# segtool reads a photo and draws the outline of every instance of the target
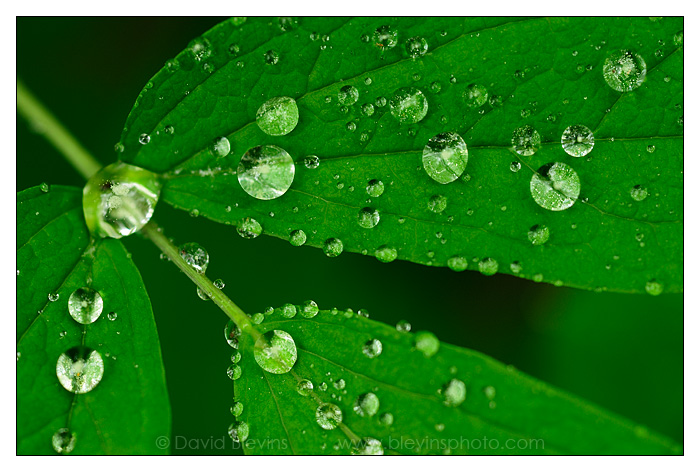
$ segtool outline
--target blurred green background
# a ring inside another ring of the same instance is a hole
[[[346,253],[333,260],[311,247],[294,248],[286,241],[264,236],[252,241],[239,238],[234,229],[160,205],[155,217],[177,244],[195,240],[208,249],[211,259],[207,275],[226,280],[225,292],[245,310],[253,313],[268,307],[314,299],[323,308],[366,308],[374,319],[391,324],[406,318],[417,329],[430,329],[446,342],[481,351],[501,361],[678,440],[683,441],[683,295],[618,295],[555,287],[499,274],[489,278],[472,271],[458,273],[399,261],[384,265],[369,257]],[[151,76],[194,38],[219,22],[219,18],[17,18],[17,75],[104,165],[117,160],[113,149],[135,98]],[[199,300],[194,285],[171,264],[161,261],[154,246],[137,236],[124,240],[140,270],[152,301],[161,342],[173,414],[173,454],[229,454],[238,451],[201,447],[204,440],[223,438],[231,421],[232,383],[226,374],[231,352],[222,335],[226,317],[212,303]],[[83,186],[84,182],[64,159],[18,117],[17,136],[17,191],[42,183]],[[199,449],[187,448],[176,436],[199,440]]]

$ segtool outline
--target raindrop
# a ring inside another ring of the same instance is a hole
[[[353,409],[355,413],[362,417],[371,417],[375,415],[379,410],[380,404],[378,397],[374,393],[370,392],[359,396],[355,401],[353,405]]]
[[[307,239],[307,235],[303,230],[299,229],[290,232],[289,241],[293,246],[301,246],[305,243]]]
[[[301,307],[300,315],[305,318],[312,318],[316,316],[319,312],[318,306],[316,302],[312,300],[306,300]]]
[[[428,101],[424,94],[418,89],[414,87],[404,87],[395,91],[390,102],[391,113],[400,123],[411,124],[419,122],[426,116],[428,109]]]
[[[180,255],[185,262],[199,273],[205,273],[209,262],[209,255],[205,248],[195,242],[191,242],[180,245],[178,249]]]
[[[83,209],[86,222],[91,232],[101,237],[120,238],[131,234],[139,230],[150,220],[159,198],[161,185],[155,173],[121,162],[117,162],[104,168],[91,177],[83,190]]]
[[[645,288],[646,292],[652,296],[656,296],[660,295],[663,291],[663,285],[659,282],[654,279],[652,279],[646,283]]]
[[[265,133],[272,136],[280,136],[288,134],[297,126],[299,119],[299,111],[295,100],[289,97],[284,96],[282,97],[275,97],[270,99],[261,105],[256,114],[256,121],[260,129]]]
[[[530,242],[534,245],[541,245],[547,242],[550,236],[550,232],[549,228],[545,225],[535,225],[530,228],[527,235]]]
[[[398,39],[398,32],[388,25],[383,25],[376,29],[373,35],[372,40],[375,46],[382,50],[390,49],[396,46]]]
[[[294,340],[287,332],[280,330],[274,330],[266,333],[258,338],[254,346],[254,356],[256,361],[261,368],[266,371],[275,374],[282,374],[290,371],[297,360],[297,349]]]
[[[633,200],[638,201],[642,201],[646,199],[648,195],[648,191],[646,187],[644,187],[641,185],[635,185],[630,191],[630,195]]]
[[[368,341],[363,345],[362,351],[365,356],[369,358],[375,358],[381,354],[383,347],[381,342],[377,339],[372,339]]]
[[[365,207],[358,212],[357,221],[360,227],[368,229],[373,228],[379,223],[380,219],[380,215],[378,210],[369,207]]]
[[[239,338],[242,333],[239,327],[231,320],[229,320],[226,325],[224,331],[225,338],[227,342],[232,348],[237,349],[239,348]]]
[[[242,157],[237,170],[239,182],[244,191],[254,198],[262,200],[271,200],[282,196],[290,187],[293,181],[295,173],[294,163],[290,155],[282,148],[272,145],[264,145],[249,149]]]
[[[487,102],[489,96],[486,87],[478,84],[470,84],[463,93],[463,98],[468,107],[472,108],[476,108],[482,106]]]
[[[302,379],[297,383],[296,388],[297,393],[305,397],[310,395],[314,388],[313,384],[310,380],[306,379]]]
[[[416,36],[410,38],[406,40],[405,44],[406,50],[410,57],[415,58],[422,56],[426,54],[428,50],[428,44],[426,39],[420,36]]]
[[[235,417],[241,416],[243,412],[244,406],[242,402],[236,402],[231,406],[230,410],[231,414]]]
[[[463,173],[466,168],[468,159],[468,153],[467,146],[463,139],[459,134],[452,132],[445,132],[432,137],[428,142],[423,150],[422,159],[423,166],[427,174],[434,180],[442,184],[446,184],[455,181]]]
[[[539,134],[531,125],[523,125],[523,126],[516,128],[513,133],[512,140],[513,150],[520,155],[525,156],[531,156],[535,154],[539,148],[541,143],[541,139]]]
[[[530,185],[531,194],[536,203],[543,208],[553,211],[561,211],[569,208],[574,204],[580,193],[580,181],[577,173],[568,165],[560,162],[556,162],[540,167],[537,172],[533,174]]]
[[[54,433],[52,437],[52,444],[53,448],[57,453],[62,454],[67,454],[71,453],[74,449],[76,444],[76,434],[72,432],[67,428],[61,428]]]
[[[235,421],[228,427],[228,433],[232,440],[236,443],[240,443],[246,441],[249,435],[249,426],[246,422],[242,421]]]
[[[236,230],[239,235],[240,236],[245,239],[252,239],[256,238],[262,234],[263,230],[262,225],[255,219],[250,217],[246,217],[239,220],[236,226]]]
[[[573,125],[566,128],[563,133],[561,139],[562,147],[566,153],[574,157],[582,157],[588,154],[594,147],[594,139],[592,131],[584,125]]]
[[[297,313],[297,308],[293,305],[289,303],[287,303],[281,307],[281,313],[282,317],[289,319],[293,318]]]
[[[317,423],[325,430],[333,430],[343,421],[343,415],[341,410],[337,405],[330,403],[322,403],[316,410],[316,414],[315,414]]]
[[[415,335],[414,345],[416,349],[422,353],[425,357],[429,358],[435,355],[438,351],[440,346],[440,342],[436,336],[432,333],[427,331],[418,331]]]
[[[607,84],[616,91],[625,92],[633,90],[639,87],[645,79],[647,70],[645,62],[641,56],[629,50],[620,50],[614,52],[607,57],[603,66],[603,76]]]
[[[499,264],[495,259],[488,257],[482,259],[478,262],[478,266],[479,272],[486,276],[490,276],[496,274],[498,270]]]
[[[228,155],[231,149],[229,140],[225,137],[218,137],[213,140],[210,146],[209,150],[213,156],[218,158],[222,158]]]
[[[372,197],[379,197],[383,194],[384,190],[384,184],[381,180],[373,179],[368,182],[366,188],[367,194]]]
[[[83,346],[79,346],[70,349],[59,356],[56,366],[56,374],[61,385],[68,391],[78,394],[86,393],[94,389],[100,382],[103,376],[104,370],[104,365],[102,357],[98,352],[89,348]]]
[[[227,369],[227,373],[228,377],[232,380],[237,380],[241,377],[242,373],[242,370],[240,366],[236,364],[231,364]]]
[[[445,405],[452,407],[456,407],[463,403],[466,398],[466,385],[461,381],[457,379],[453,379],[443,386],[442,391],[443,401]]]
[[[359,92],[357,88],[351,85],[348,85],[341,87],[338,93],[338,100],[340,104],[348,106],[352,105],[356,103],[359,97]]]
[[[70,296],[68,302],[68,309],[71,316],[75,321],[81,324],[90,324],[97,320],[101,314],[103,309],[103,300],[99,292],[87,287],[83,287],[75,290]]]
[[[435,213],[442,213],[446,209],[447,203],[447,199],[445,196],[437,194],[429,198],[428,205],[428,209]]]
[[[394,261],[397,257],[397,249],[387,245],[383,245],[375,250],[375,256],[377,260],[381,262],[386,263]]]
[[[325,254],[329,257],[336,257],[340,255],[343,251],[343,244],[341,240],[337,238],[330,238],[325,240],[323,244],[323,250]]]
[[[468,262],[466,258],[462,256],[454,256],[448,259],[447,264],[449,268],[456,272],[460,272],[466,270],[468,265]]]

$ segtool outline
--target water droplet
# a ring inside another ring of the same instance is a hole
[[[58,293],[49,293],[47,297],[50,302],[54,302],[59,300],[60,294]]]
[[[178,249],[180,255],[190,267],[194,268],[198,273],[205,273],[209,262],[209,255],[205,248],[195,242],[190,242],[181,245]]]
[[[411,331],[411,325],[408,321],[404,320],[400,320],[396,325],[396,329],[398,332],[407,333]]]
[[[161,185],[155,173],[121,162],[117,162],[104,168],[91,177],[83,190],[83,209],[86,222],[91,232],[101,237],[120,238],[131,234],[139,230],[150,220],[159,198]]]
[[[306,379],[302,379],[297,383],[296,388],[297,393],[304,397],[309,396],[312,392],[314,388],[313,384],[310,380]]]
[[[320,161],[319,157],[315,155],[312,155],[305,157],[303,161],[306,168],[311,169],[315,169],[319,167]]]
[[[391,113],[400,123],[411,124],[421,121],[426,116],[428,109],[428,101],[424,94],[418,89],[414,87],[404,87],[395,91],[390,102]]]
[[[282,374],[290,371],[297,360],[297,349],[294,340],[287,332],[280,330],[272,330],[259,337],[254,346],[254,356],[256,361],[261,368],[266,371],[275,374]]]
[[[170,125],[166,125],[164,128],[164,132],[169,135],[173,135],[175,131],[175,130],[174,126]]]
[[[68,302],[68,309],[71,316],[75,321],[81,324],[90,324],[97,320],[101,314],[103,309],[103,300],[99,292],[87,287],[76,289],[70,296]]]
[[[422,158],[423,166],[426,172],[431,178],[439,183],[444,184],[450,183],[459,178],[466,168],[468,159],[468,153],[467,146],[463,139],[459,134],[452,132],[445,132],[437,135],[430,139],[423,150]]]
[[[336,381],[335,381],[333,385],[336,390],[342,390],[346,387],[346,383],[344,379],[341,378]]]
[[[216,288],[220,290],[224,289],[225,285],[224,279],[218,278],[213,283]]]
[[[317,423],[325,430],[333,430],[343,421],[343,415],[341,410],[337,405],[330,403],[322,403],[316,410],[315,414]]]
[[[228,155],[231,149],[229,140],[225,137],[218,137],[213,140],[210,146],[209,150],[213,156],[218,158],[222,158]]]
[[[584,125],[573,125],[566,128],[562,135],[561,139],[562,147],[566,153],[574,157],[582,157],[588,154],[594,147],[594,139],[592,131]]]
[[[380,441],[374,438],[369,437],[365,437],[353,448],[352,453],[354,455],[383,455],[384,451],[383,447]]]
[[[256,220],[252,218],[249,217],[240,219],[238,222],[236,228],[237,233],[244,239],[252,239],[256,238],[262,234],[263,229],[260,223]]]
[[[511,273],[512,272],[515,274],[519,274],[522,270],[522,266],[520,262],[519,261],[515,261],[510,264]]]
[[[449,268],[456,272],[460,272],[466,270],[468,265],[468,262],[466,258],[462,256],[454,256],[448,259],[447,264]]]
[[[648,195],[648,191],[646,187],[644,187],[641,185],[635,185],[630,191],[630,195],[634,201],[642,201],[646,199]]]
[[[639,87],[645,79],[647,70],[645,62],[641,56],[629,50],[620,50],[614,52],[607,57],[603,66],[603,76],[607,84],[616,91],[625,92],[633,90]]]
[[[514,151],[520,155],[525,156],[531,156],[535,154],[539,148],[541,143],[541,139],[539,134],[531,125],[523,125],[514,130],[512,138],[512,143]]]
[[[379,212],[375,209],[369,207],[365,207],[358,212],[357,221],[360,227],[368,229],[373,228],[378,224],[380,220],[380,216]]]
[[[415,336],[414,343],[415,348],[422,353],[425,357],[429,358],[435,355],[438,351],[440,346],[440,342],[436,336],[432,333],[427,331],[418,331]]]
[[[652,279],[646,283],[645,288],[646,292],[652,296],[656,296],[660,295],[663,291],[663,285],[659,282],[654,279]]]
[[[373,179],[368,182],[366,188],[367,194],[372,197],[379,197],[383,194],[384,190],[384,184],[381,180]]]
[[[398,39],[398,32],[388,25],[383,25],[376,29],[373,35],[372,40],[375,46],[382,50],[390,49],[396,46]]]
[[[378,397],[374,393],[370,392],[359,396],[354,402],[353,409],[355,413],[362,417],[371,417],[375,415],[379,410],[380,404]]]
[[[299,111],[295,100],[289,97],[283,96],[281,97],[274,97],[263,103],[256,113],[256,121],[260,129],[265,133],[272,136],[282,136],[288,134],[297,126],[299,119]]]
[[[366,103],[361,106],[361,111],[363,115],[368,117],[372,116],[375,112],[375,110],[374,105],[373,105],[369,103]]]
[[[231,364],[227,369],[227,373],[228,377],[232,380],[237,380],[241,377],[242,373],[242,369],[239,365],[235,364]]]
[[[383,245],[375,250],[375,256],[377,260],[381,262],[386,263],[394,261],[397,257],[397,249],[387,245]]]
[[[429,199],[428,204],[428,209],[435,213],[442,213],[446,209],[447,203],[447,199],[445,196],[437,194],[439,195],[434,195]]]
[[[329,257],[336,257],[340,255],[343,251],[343,244],[341,240],[337,238],[330,238],[325,240],[323,246],[323,250],[325,254]]]
[[[316,302],[312,300],[306,300],[301,307],[300,315],[305,318],[312,318],[316,316],[319,312],[318,306]]]
[[[61,385],[68,391],[78,394],[86,393],[94,389],[101,381],[104,371],[104,365],[102,357],[98,352],[89,348],[83,346],[79,346],[70,349],[59,356],[56,366],[56,374]]]
[[[482,259],[478,262],[478,266],[479,272],[486,276],[490,276],[496,274],[498,270],[499,264],[495,259],[488,257]]]
[[[40,189],[43,193],[48,193],[50,189],[49,185],[47,183],[43,182],[39,185]]]
[[[107,316],[108,320],[110,321],[114,321],[118,318],[118,314],[115,312],[109,312]]]
[[[676,33],[673,38],[673,44],[676,46],[681,46],[683,45],[683,41],[684,35],[683,31],[680,31]]]
[[[463,98],[468,107],[472,108],[476,108],[484,105],[487,101],[489,96],[486,87],[478,84],[470,84],[463,93]]]
[[[232,348],[237,349],[239,348],[239,338],[242,333],[239,327],[231,320],[229,320],[226,325],[224,331],[225,338],[227,342]]]
[[[381,342],[377,339],[372,339],[368,341],[363,345],[362,351],[365,356],[369,358],[375,358],[381,354],[383,347]]]
[[[340,104],[348,106],[352,105],[356,103],[359,97],[359,92],[357,88],[351,85],[348,85],[341,87],[338,93],[338,100]]]
[[[428,50],[428,44],[426,39],[420,36],[416,36],[410,38],[406,40],[405,44],[406,50],[410,57],[415,58],[422,56],[426,54]]]
[[[57,430],[52,437],[52,444],[53,448],[57,453],[62,454],[67,454],[71,453],[74,449],[76,444],[76,434],[72,432],[67,428],[62,428]]]
[[[278,63],[279,59],[279,53],[274,50],[269,50],[264,53],[264,60],[266,64],[270,65],[274,65]]]
[[[387,412],[387,413],[382,414],[379,419],[381,424],[385,426],[390,426],[392,425],[394,421],[394,417],[392,413]]]
[[[147,145],[150,141],[150,139],[151,139],[149,135],[145,133],[144,133],[139,136],[139,143],[143,145]]]
[[[236,402],[231,406],[230,410],[231,414],[235,417],[237,417],[241,416],[243,412],[244,406],[242,402]]]
[[[301,246],[306,243],[307,237],[306,233],[303,230],[299,229],[291,231],[289,238],[289,242],[294,246]]]
[[[242,421],[235,421],[228,427],[228,433],[232,440],[236,443],[240,443],[246,441],[249,435],[249,426],[246,422]]]
[[[385,106],[387,102],[386,98],[382,96],[378,97],[377,97],[375,101],[375,105],[380,108]]]
[[[510,167],[511,172],[516,173],[520,171],[521,167],[521,166],[520,162],[516,161],[512,161],[514,162],[511,162]]]
[[[553,211],[561,211],[569,208],[574,204],[580,193],[580,181],[577,173],[569,165],[559,162],[543,165],[538,169],[537,173],[533,174],[530,185],[531,194],[536,203],[543,208]]]
[[[242,157],[237,170],[239,182],[244,191],[253,197],[262,200],[271,200],[282,196],[290,187],[293,181],[295,173],[294,163],[290,155],[282,148],[272,145],[264,145],[249,149]]]
[[[530,242],[534,245],[541,245],[547,242],[550,236],[550,232],[549,228],[545,225],[535,225],[530,228],[527,235]]]
[[[442,391],[443,400],[444,404],[450,407],[456,407],[463,403],[466,398],[466,385],[461,381],[457,379],[453,379],[443,386]]]

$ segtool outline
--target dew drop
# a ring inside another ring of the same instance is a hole
[[[466,398],[466,385],[461,381],[457,379],[453,379],[443,386],[442,391],[443,400],[444,404],[450,407],[456,407],[463,403]]]
[[[242,369],[239,365],[235,364],[231,364],[227,369],[227,376],[232,380],[237,380],[241,377],[242,373]]]
[[[221,290],[225,288],[225,283],[223,279],[219,278],[215,280],[214,280],[213,284],[217,289]]]
[[[278,63],[279,59],[279,53],[274,50],[268,50],[268,51],[264,53],[264,60],[267,65],[274,65]]]
[[[296,390],[298,394],[305,397],[310,395],[314,388],[313,383],[307,379],[303,379],[298,382],[296,386]]]
[[[357,414],[362,417],[372,417],[378,412],[380,405],[377,395],[371,392],[367,393],[359,396],[355,401],[353,405],[353,411]]]
[[[76,444],[76,434],[67,428],[61,428],[54,433],[52,437],[52,445],[54,450],[59,454],[67,454],[71,453],[74,449]]]
[[[375,250],[375,256],[377,260],[384,263],[388,263],[394,261],[397,257],[397,250],[393,247],[387,245],[383,245]]]
[[[297,308],[293,305],[289,303],[287,303],[281,307],[281,314],[283,318],[290,319],[297,315]]]
[[[246,441],[249,435],[249,426],[246,422],[242,421],[235,421],[228,427],[228,433],[232,440],[236,443],[240,443]]]
[[[222,158],[228,155],[231,149],[229,140],[225,137],[218,137],[213,140],[210,146],[209,151],[213,156],[218,158]]]
[[[454,181],[460,177],[466,168],[468,159],[468,153],[467,146],[463,139],[459,134],[452,132],[445,132],[432,137],[428,142],[423,150],[422,159],[423,166],[427,174],[435,181],[442,184],[446,184]]]
[[[306,300],[301,307],[300,315],[305,318],[312,318],[316,316],[319,312],[318,306],[316,302],[312,300]]]
[[[324,403],[319,405],[315,414],[318,425],[325,430],[333,430],[343,421],[343,415],[341,410],[337,405],[330,403]]]
[[[361,209],[358,213],[357,220],[359,226],[366,229],[370,229],[375,227],[379,223],[380,219],[380,215],[378,210],[368,207],[366,207]]]
[[[149,135],[145,133],[144,133],[139,136],[139,143],[143,145],[147,145],[150,141],[150,139],[151,139]]]
[[[295,173],[294,163],[290,155],[282,148],[272,145],[264,145],[249,149],[241,159],[237,171],[238,180],[244,191],[254,198],[261,200],[270,200],[280,197],[285,194],[292,184]]]
[[[39,185],[40,189],[43,193],[48,193],[50,189],[49,185],[47,183],[43,182]]]
[[[462,256],[454,256],[448,259],[447,264],[449,268],[456,272],[460,272],[466,270],[468,265],[468,262],[466,258]]]
[[[525,156],[531,156],[535,154],[539,148],[541,143],[541,139],[539,134],[531,125],[523,125],[514,130],[512,138],[512,143],[514,151],[520,155]]]
[[[118,314],[115,312],[109,312],[107,316],[108,320],[110,321],[114,321],[118,318]]]
[[[394,421],[394,417],[392,413],[387,412],[387,413],[382,414],[379,419],[380,423],[385,426],[390,426],[392,425]]]
[[[547,242],[550,236],[550,232],[549,228],[545,225],[535,225],[530,228],[527,235],[530,242],[534,245],[541,245]]]
[[[645,79],[647,70],[645,62],[641,56],[629,50],[620,50],[612,53],[606,58],[603,67],[603,76],[606,82],[610,87],[619,92],[625,92],[633,90],[639,87]]]
[[[484,86],[477,84],[470,84],[463,93],[462,97],[469,108],[475,108],[480,107],[486,103],[489,95],[487,90]]]
[[[490,276],[496,274],[498,270],[499,264],[495,259],[488,257],[482,259],[478,262],[478,266],[479,272],[486,276]]]
[[[580,193],[580,181],[577,173],[568,165],[560,162],[556,162],[540,167],[537,172],[533,174],[530,185],[531,194],[536,203],[543,208],[553,211],[561,211],[570,208],[576,201]]]
[[[262,225],[255,219],[250,217],[246,217],[239,220],[236,226],[236,230],[239,236],[245,239],[252,239],[256,238],[262,234],[263,230]]]
[[[413,58],[417,58],[426,54],[428,50],[428,44],[426,39],[420,36],[416,36],[410,38],[406,40],[405,45],[406,50],[409,56]]]
[[[341,240],[337,238],[330,238],[325,240],[323,244],[323,250],[327,257],[336,257],[340,255],[343,251],[343,244]]]
[[[374,438],[368,437],[364,437],[352,450],[352,455],[383,455],[384,451],[383,447],[380,441]]]
[[[50,302],[54,302],[59,300],[60,294],[56,292],[57,293],[52,293],[49,293],[47,297]]]
[[[396,329],[398,332],[407,333],[411,331],[411,325],[408,321],[402,320],[400,320],[396,325]]]
[[[582,157],[588,154],[594,147],[594,139],[592,131],[584,125],[573,125],[566,128],[562,135],[561,139],[562,147],[566,153],[574,157]]]
[[[641,201],[645,200],[648,196],[648,192],[647,188],[641,185],[635,185],[630,191],[630,195],[633,200],[637,201]]]
[[[97,320],[101,314],[103,309],[103,299],[99,292],[87,287],[82,287],[74,291],[70,296],[68,302],[68,309],[71,316],[75,321],[81,324],[90,324]]]
[[[231,414],[235,417],[237,417],[241,416],[243,412],[244,406],[242,402],[236,402],[231,406],[230,410]]]
[[[382,343],[377,339],[372,339],[368,341],[363,345],[362,351],[365,356],[369,358],[375,358],[381,354],[383,349]]]
[[[372,40],[375,46],[382,50],[390,49],[396,46],[398,41],[398,35],[397,31],[388,25],[384,25],[377,28],[373,34]]]
[[[511,172],[516,173],[520,171],[521,167],[521,166],[520,162],[516,161],[512,161],[514,162],[511,162],[510,167]]]
[[[510,264],[511,273],[512,271],[514,275],[515,274],[519,274],[522,270],[522,266],[520,262],[519,261],[515,261]]]
[[[294,365],[297,359],[297,349],[294,341],[291,335],[285,331],[279,330],[274,330],[266,333],[258,338],[254,346],[254,356],[256,361],[261,368],[266,371],[275,374],[282,374],[290,371]]]
[[[299,111],[295,100],[289,97],[283,96],[281,97],[274,97],[263,103],[256,113],[256,121],[260,129],[265,133],[271,136],[281,136],[289,134],[297,125],[299,120]]]
[[[319,167],[320,161],[319,157],[315,155],[311,155],[304,158],[303,162],[306,168],[311,169],[315,169]]]
[[[180,255],[185,262],[199,273],[205,273],[209,262],[209,255],[205,248],[195,242],[191,242],[180,245],[178,249]]]
[[[645,288],[646,292],[652,296],[656,296],[660,295],[663,291],[663,285],[659,282],[654,279],[652,279],[646,283]]]
[[[425,357],[429,358],[435,355],[438,351],[440,347],[440,342],[438,338],[432,333],[427,331],[418,331],[415,335],[414,341],[414,345],[416,349],[422,353]]]
[[[224,331],[225,338],[227,342],[232,348],[237,349],[239,348],[239,338],[242,333],[239,327],[230,319],[225,326]]]
[[[290,244],[294,246],[300,246],[304,245],[307,239],[306,233],[302,229],[298,229],[290,232],[289,239]]]
[[[371,179],[368,183],[366,187],[367,194],[372,197],[376,198],[381,196],[384,192],[384,188],[385,188],[384,184],[381,180],[375,179]]]
[[[427,205],[429,210],[435,213],[442,213],[446,209],[447,203],[447,198],[442,195],[438,194],[430,197]]]
[[[400,123],[411,124],[419,122],[426,116],[428,109],[428,101],[424,94],[418,89],[414,87],[404,87],[395,91],[390,102],[391,113]]]
[[[103,376],[104,370],[104,365],[102,357],[98,352],[89,348],[83,346],[79,346],[70,349],[59,356],[56,366],[56,374],[61,385],[67,390],[73,393],[80,394],[86,393],[94,389],[100,382]]]
[[[338,93],[338,100],[341,105],[351,106],[356,103],[359,97],[359,92],[357,88],[351,85],[347,85],[342,87],[341,87]]]

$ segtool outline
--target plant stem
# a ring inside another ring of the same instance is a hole
[[[170,261],[171,261],[195,283],[240,329],[253,335],[255,341],[260,334],[254,328],[248,316],[229,298],[219,289],[218,289],[206,275],[197,271],[186,263],[186,262],[181,256],[178,248],[163,234],[162,230],[155,222],[151,221],[142,228],[140,232],[154,243]]]
[[[76,169],[87,180],[103,167],[33,95],[18,79],[17,84],[17,110],[33,127],[38,133],[43,135]]]

